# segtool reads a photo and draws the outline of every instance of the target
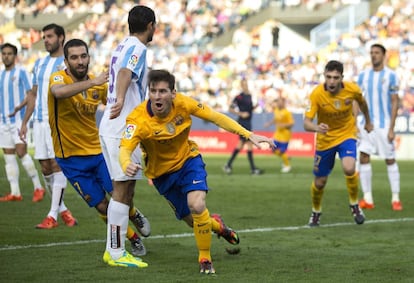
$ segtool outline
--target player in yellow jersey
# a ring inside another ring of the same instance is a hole
[[[239,244],[239,239],[237,232],[226,226],[218,214],[210,214],[206,206],[205,200],[208,189],[205,166],[196,143],[188,139],[193,116],[209,121],[230,132],[244,136],[257,146],[262,142],[266,142],[272,146],[272,139],[254,134],[246,129],[230,118],[193,99],[175,91],[175,77],[165,70],[151,70],[148,75],[149,99],[134,109],[127,118],[125,131],[120,146],[120,162],[125,175],[134,176],[142,167],[131,160],[131,154],[139,144],[143,152],[144,170],[145,175],[152,180],[158,192],[166,198],[174,210],[177,218],[186,222],[193,230],[199,252],[198,259],[200,266],[200,274],[215,274],[210,253],[211,241],[211,231],[224,238],[231,244]]]
[[[324,72],[325,83],[319,85],[314,89],[310,95],[310,104],[306,110],[304,121],[304,130],[312,132],[316,132],[316,149],[314,161],[313,173],[315,177],[311,187],[312,212],[308,226],[319,226],[322,208],[321,202],[325,186],[329,175],[334,166],[336,153],[340,157],[345,178],[349,197],[349,202],[354,221],[358,224],[363,224],[365,217],[358,204],[358,175],[356,172],[356,156],[357,150],[356,146],[357,134],[357,130],[355,118],[353,114],[353,102],[355,101],[359,106],[365,118],[365,128],[369,133],[373,128],[370,118],[366,102],[362,95],[362,91],[355,83],[347,82],[343,82],[343,63],[333,60],[327,63]],[[313,124],[314,117],[317,117],[317,123]]]
[[[106,104],[108,72],[102,72],[98,77],[88,74],[89,59],[88,48],[85,42],[79,39],[71,39],[64,45],[64,52],[65,62],[67,69],[53,73],[50,78],[48,100],[49,120],[56,160],[67,178],[78,193],[90,207],[95,207],[105,222],[109,202],[105,194],[112,194],[112,182],[102,153],[95,116],[98,107],[102,104]],[[145,255],[145,249],[139,236],[129,226],[127,235],[136,254]],[[109,264],[114,265],[145,267],[147,264],[134,258],[129,255],[116,261],[112,260]]]
[[[271,125],[275,125],[275,131],[273,136],[275,147],[273,150],[274,154],[281,157],[283,163],[281,170],[282,173],[286,173],[290,172],[291,168],[289,157],[287,154],[288,145],[292,134],[291,129],[294,124],[294,119],[292,114],[286,107],[286,99],[280,96],[280,97],[274,100],[272,104],[273,110],[273,119],[265,124],[265,127],[269,127]]]

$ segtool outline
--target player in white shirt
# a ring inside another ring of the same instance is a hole
[[[2,137],[0,140],[0,147],[2,148],[5,161],[5,167],[7,178],[10,184],[11,193],[0,198],[0,201],[21,201],[22,197],[19,184],[19,168],[16,157],[16,153],[21,161],[24,168],[28,175],[32,180],[34,187],[34,191],[32,201],[37,203],[43,199],[45,190],[43,189],[35,166],[32,158],[27,152],[27,144],[20,139],[19,132],[23,117],[25,113],[26,97],[27,93],[31,91],[31,85],[28,72],[23,68],[16,65],[17,47],[9,43],[6,43],[1,46],[2,61],[5,68],[0,74],[0,130]]]
[[[365,69],[358,77],[358,83],[363,91],[367,103],[371,120],[374,126],[374,130],[368,134],[364,129],[360,127],[360,142],[359,146],[360,158],[360,180],[364,198],[360,200],[359,204],[361,208],[370,209],[374,208],[374,202],[372,192],[372,169],[370,161],[370,155],[377,155],[386,161],[388,177],[390,183],[392,195],[391,203],[392,209],[397,211],[402,210],[402,205],[399,198],[400,188],[400,177],[399,168],[395,158],[395,138],[394,127],[397,114],[399,99],[398,95],[399,83],[396,73],[392,70],[384,65],[386,54],[386,50],[384,46],[380,44],[373,44],[370,49],[372,68]]]
[[[64,192],[67,184],[67,180],[56,161],[53,146],[49,122],[47,100],[49,88],[49,79],[51,74],[59,70],[65,69],[63,51],[63,45],[65,38],[65,32],[62,26],[54,24],[49,24],[42,29],[45,48],[49,55],[36,61],[34,66],[33,75],[33,88],[27,100],[27,110],[22,122],[22,126],[20,130],[20,137],[26,140],[27,130],[27,124],[33,113],[33,137],[35,145],[35,159],[39,160],[46,187],[51,193],[51,207],[47,217],[35,228],[44,229],[51,229],[58,226],[57,217],[59,213],[67,226],[71,227],[77,224],[77,221],[65,205],[63,200]]]
[[[104,262],[110,265],[115,266],[146,267],[134,258],[125,250],[125,243],[126,231],[129,219],[139,216],[142,221],[142,226],[139,230],[143,236],[148,236],[150,232],[150,226],[148,221],[133,205],[133,199],[136,180],[142,178],[141,172],[133,177],[126,176],[121,168],[119,161],[119,147],[121,139],[126,127],[126,116],[145,99],[147,84],[147,63],[146,59],[147,45],[152,39],[156,27],[155,14],[153,10],[145,6],[137,5],[130,10],[128,20],[130,35],[122,40],[112,54],[110,62],[107,105],[100,124],[100,137],[104,156],[114,185],[113,192],[108,208],[108,225],[106,250],[103,257]],[[139,150],[133,153],[134,162],[141,164],[141,154]]]

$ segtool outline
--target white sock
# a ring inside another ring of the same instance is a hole
[[[53,174],[52,195],[51,207],[48,216],[50,216],[57,220],[58,213],[67,210],[66,206],[64,204],[63,200],[64,194],[64,190],[66,186],[66,179],[62,172],[57,172]]]
[[[400,175],[399,168],[397,164],[398,163],[395,163],[391,165],[387,165],[388,177],[390,183],[392,195],[392,202],[397,201],[399,201],[400,185]]]
[[[16,155],[14,154],[4,154],[5,163],[5,167],[7,178],[10,184],[11,194],[15,196],[20,196],[21,194],[19,184],[19,167],[16,159]]]
[[[129,206],[120,202],[114,201],[112,198],[109,203],[107,215],[107,239],[106,250],[110,253],[111,257],[115,260],[121,257],[125,250],[125,241],[127,230],[128,223],[129,219]]]
[[[21,159],[22,164],[30,178],[32,179],[32,182],[34,186],[34,189],[40,188],[42,187],[40,181],[39,176],[34,163],[33,160],[29,154],[25,154]]]
[[[58,212],[60,213],[64,211],[68,210],[64,202],[64,192],[67,185],[67,179],[63,173],[64,172],[60,171],[54,173],[54,186],[61,187],[62,189],[62,197],[60,203]]]
[[[361,188],[363,192],[364,196],[364,200],[368,203],[372,204],[373,202],[372,189],[372,167],[370,163],[366,163],[368,164],[361,164],[359,173],[360,179]]]

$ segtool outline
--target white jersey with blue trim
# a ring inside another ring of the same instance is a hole
[[[368,105],[369,114],[372,122],[375,128],[384,128],[388,129],[390,125],[391,113],[391,97],[394,95],[398,95],[399,83],[396,73],[389,68],[386,67],[380,71],[374,71],[372,68],[364,70],[358,77],[358,84],[362,90]]]
[[[112,54],[110,63],[108,88],[107,105],[100,124],[100,135],[108,137],[121,138],[125,128],[126,118],[133,109],[144,101],[147,90],[147,74],[148,72],[146,58],[147,47],[137,38],[133,36],[128,36],[120,43]],[[125,95],[123,107],[119,116],[114,119],[109,119],[111,106],[116,102],[116,83],[119,71],[124,68],[131,70],[132,74],[132,79]]]
[[[36,102],[33,114],[33,119],[39,121],[44,121],[48,122],[48,104],[47,104],[49,84],[49,79],[52,73],[65,69],[66,67],[64,63],[64,56],[54,57],[49,55],[44,58],[38,59],[35,63],[33,71],[33,79],[32,84],[37,86],[37,91]]]
[[[0,122],[4,124],[16,124],[20,125],[25,113],[25,108],[23,108],[13,116],[9,117],[10,113],[14,112],[15,107],[19,105],[23,101],[27,94],[27,93],[32,87],[30,79],[29,74],[25,69],[19,66],[15,66],[12,70],[5,70],[1,71],[0,76]]]

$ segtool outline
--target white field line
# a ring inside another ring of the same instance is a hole
[[[286,231],[308,229],[315,229],[328,228],[342,226],[346,226],[357,225],[352,222],[342,223],[322,224],[317,228],[311,228],[307,225],[299,226],[275,227],[250,229],[238,230],[237,232],[242,234],[245,233],[270,232],[275,231]],[[103,239],[92,239],[94,240],[89,240],[66,242],[61,242],[44,244],[32,245],[10,246],[0,246],[0,251],[16,250],[34,248],[43,248],[59,246],[67,246],[87,244],[94,243],[102,243],[107,241]],[[414,221],[414,218],[399,218],[395,219],[388,219],[368,220],[363,223],[365,224],[388,223],[405,222],[409,222]],[[194,233],[182,233],[180,234],[158,235],[150,236],[147,240],[157,239],[172,238],[179,238],[192,237]]]

